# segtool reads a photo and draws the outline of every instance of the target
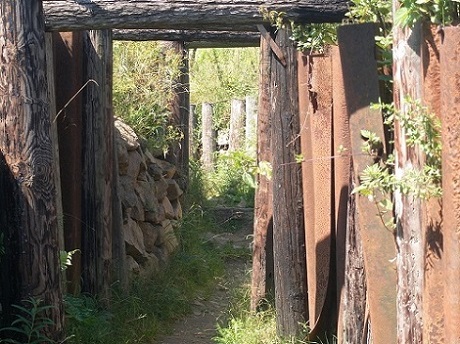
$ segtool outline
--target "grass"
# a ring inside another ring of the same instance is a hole
[[[212,230],[214,225],[211,219],[198,206],[191,209],[184,218],[179,235],[181,239],[181,247],[164,271],[153,278],[138,278],[133,281],[129,296],[114,288],[109,310],[104,310],[98,301],[92,297],[83,295],[78,297],[66,296],[65,305],[67,316],[67,333],[69,337],[67,343],[103,344],[107,343],[145,343],[150,342],[160,334],[167,333],[172,322],[184,316],[190,312],[190,302],[198,296],[207,296],[214,286],[218,277],[222,275],[224,270],[223,255],[209,243],[202,242],[201,236],[203,232]]]

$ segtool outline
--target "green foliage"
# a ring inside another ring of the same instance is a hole
[[[440,197],[442,193],[441,182],[441,151],[442,147],[440,133],[441,125],[439,119],[417,100],[406,99],[407,108],[405,112],[396,111],[393,105],[379,105],[383,110],[386,116],[386,123],[392,127],[393,121],[397,120],[404,130],[408,147],[419,149],[425,155],[425,163],[422,169],[412,168],[407,168],[402,175],[397,176],[393,173],[395,157],[392,153],[384,160],[380,161],[381,155],[376,163],[367,167],[360,175],[360,184],[352,191],[367,197],[376,204],[381,218],[387,228],[394,230],[394,220],[387,215],[393,210],[393,205],[390,200],[392,193],[396,191],[422,199],[427,199],[433,197]],[[363,146],[363,152],[373,155],[375,151],[372,147],[376,144],[381,144],[381,139],[375,134],[363,129],[362,135],[367,141]]]
[[[114,288],[109,310],[104,309],[97,300],[91,297],[83,296],[76,297],[67,296],[65,300],[68,323],[67,333],[72,336],[68,342],[85,344],[138,343],[150,343],[161,333],[168,332],[171,321],[179,318],[191,311],[190,302],[198,296],[206,297],[215,283],[217,277],[223,275],[223,263],[221,253],[210,244],[203,239],[203,233],[215,230],[216,225],[212,221],[211,217],[198,206],[192,206],[185,215],[177,233],[180,238],[181,245],[179,251],[174,255],[166,268],[152,278],[147,275],[139,277],[133,281],[129,296]]]
[[[422,20],[426,20],[432,23],[442,25],[446,25],[454,23],[458,23],[460,12],[460,0],[400,0],[400,7],[395,14],[395,25],[406,27],[413,27],[418,22]]]
[[[68,267],[72,265],[72,258],[74,254],[80,251],[79,249],[75,249],[75,250],[68,251],[62,250],[60,252],[60,267],[62,271],[66,270]]]
[[[206,195],[208,199],[220,200],[229,205],[242,205],[251,207],[254,205],[255,187],[255,174],[257,170],[255,159],[242,151],[237,151],[231,152],[223,151],[216,154],[216,162],[214,171],[206,175],[205,184]]]
[[[11,305],[19,311],[16,315],[16,319],[12,322],[11,326],[0,329],[1,332],[5,332],[17,338],[21,338],[21,340],[13,339],[11,338],[1,339],[0,343],[21,344],[31,344],[54,343],[56,342],[44,334],[45,329],[54,325],[54,322],[49,318],[46,315],[47,310],[52,309],[53,306],[42,305],[42,301],[32,297],[23,301],[23,306],[17,305]]]
[[[303,25],[292,23],[291,26],[292,28],[291,39],[295,41],[298,50],[309,52],[323,53],[326,46],[335,45],[337,44],[337,24],[324,23]]]
[[[173,90],[174,82],[180,77],[180,57],[169,50],[165,50],[156,42],[114,42],[114,65],[113,88],[113,98],[115,114],[120,117],[134,129],[136,133],[146,138],[151,148],[166,151],[171,144],[178,141],[183,136],[179,129],[169,124],[170,113],[168,105],[173,96]]]
[[[234,49],[227,48],[223,49],[198,49],[190,58],[190,77],[191,99],[191,104],[197,104],[197,113],[201,113],[201,104],[205,102],[213,104],[213,118],[214,128],[220,130],[228,128],[230,115],[230,100],[234,98],[241,99],[249,95],[257,95],[258,87],[258,75],[259,53],[258,48],[240,48]]]

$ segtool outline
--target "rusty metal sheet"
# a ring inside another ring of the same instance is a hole
[[[433,344],[440,344],[445,343],[444,335],[443,292],[444,286],[442,252],[443,248],[442,235],[442,201],[439,199],[430,199],[422,205],[422,225],[424,229],[423,238],[425,254],[425,270],[423,296],[423,342]],[[441,37],[438,31],[438,26],[431,25],[425,25],[423,29],[423,37],[421,57],[423,65],[423,103],[435,114],[440,118],[441,117],[440,72],[440,58],[439,51],[441,44]]]
[[[460,123],[459,119],[460,107],[460,27],[450,27],[444,29],[444,38],[441,48],[441,110],[443,118],[442,129],[443,155],[442,159],[443,203],[448,206],[443,207],[444,276],[445,280],[444,289],[444,295],[445,343],[460,343],[460,253],[460,143]]]
[[[379,89],[374,49],[374,40],[375,28],[373,24],[343,25],[338,30],[338,37],[345,90],[346,106],[349,115],[351,150],[353,157],[353,169],[356,177],[368,165],[373,163],[373,158],[361,153],[361,147],[363,142],[360,131],[366,129],[374,132],[383,138],[383,125],[380,113],[370,109],[370,103],[379,101]],[[377,210],[374,204],[365,197],[356,196],[358,219],[363,248],[366,273],[372,340],[374,344],[387,344],[396,343],[396,279],[395,266],[393,260],[396,255],[394,236],[385,228],[377,214]],[[355,178],[355,183],[360,182]]]
[[[332,108],[331,57],[327,55],[308,55],[299,57],[299,79],[300,89],[299,98],[301,109],[301,139],[303,160],[302,167],[302,177],[304,200],[305,235],[306,239],[308,292],[309,323],[313,333],[323,330],[318,328],[324,326],[319,323],[320,317],[331,320],[332,314],[326,306],[326,301],[330,287],[331,251],[331,242],[334,211],[332,201],[333,188],[332,183]]]

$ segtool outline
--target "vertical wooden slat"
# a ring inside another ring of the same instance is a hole
[[[302,192],[301,167],[296,161],[296,156],[300,153],[298,93],[297,74],[297,53],[287,29],[282,29],[277,32],[275,41],[282,51],[286,59],[286,67],[272,54],[271,69],[272,73],[271,82],[273,86],[271,93],[272,107],[272,134],[271,147],[273,154],[273,236],[275,283],[275,297],[277,332],[281,336],[295,335],[299,333],[306,318],[306,274]]]
[[[55,121],[57,125],[59,142],[61,185],[64,190],[62,201],[63,207],[64,237],[66,251],[71,251],[77,249],[81,250],[82,210],[82,203],[81,199],[82,191],[82,94],[78,92],[85,82],[83,76],[83,47],[82,32],[53,33],[54,60],[56,103],[57,111]],[[77,294],[81,289],[80,283],[81,279],[81,252],[76,252],[72,258],[72,265],[65,271],[68,280],[67,289],[69,293]]]
[[[111,105],[111,91],[107,86],[107,71],[111,69],[111,30],[90,31],[85,34],[86,72],[88,79],[96,81],[89,84],[85,93],[84,143],[83,158],[84,163],[83,176],[83,212],[84,216],[83,247],[83,254],[84,264],[82,289],[87,292],[100,295],[102,299],[108,297],[111,279],[112,239],[112,202],[111,198],[113,178],[113,115]]]
[[[2,276],[0,287],[3,315],[12,314],[11,303],[17,304],[30,297],[42,299],[44,304],[52,306],[46,313],[46,317],[52,320],[53,324],[44,329],[50,338],[60,341],[64,323],[60,280],[58,230],[56,208],[56,192],[53,156],[53,146],[48,93],[47,68],[45,50],[44,20],[42,2],[37,0],[2,0],[0,7],[0,46],[1,52],[0,81],[0,185],[3,189],[0,193],[0,230],[4,237],[6,255],[2,256]]]
[[[442,135],[443,151],[442,155],[443,201],[443,235],[444,250],[443,254],[444,266],[444,299],[445,343],[460,343],[460,260],[460,180],[460,158],[459,154],[460,140],[460,123],[459,119],[460,109],[460,53],[459,49],[460,31],[458,27],[444,28],[444,38],[441,48],[441,109],[443,118]]]
[[[251,311],[256,311],[260,304],[265,299],[271,299],[274,295],[273,256],[272,224],[273,208],[272,182],[271,177],[266,174],[258,174],[257,175],[257,186],[255,195],[254,214],[254,235],[251,290]],[[272,162],[272,152],[270,147],[271,137],[270,114],[270,68],[271,50],[267,41],[262,36],[260,46],[259,87],[259,101],[257,123],[257,162],[259,166]]]
[[[375,133],[380,137],[384,138],[382,115],[377,111],[370,109],[370,104],[378,102],[379,96],[379,89],[377,71],[377,64],[375,60],[374,47],[375,43],[374,38],[375,28],[373,24],[340,26],[338,30],[338,39],[341,59],[347,110],[349,117],[351,150],[354,178],[354,184],[359,185],[359,175],[367,166],[374,163],[374,158],[361,152],[362,143],[361,130],[365,129]],[[396,254],[394,241],[394,237],[384,225],[378,215],[378,210],[375,204],[366,197],[357,194],[356,199],[358,228],[359,228],[363,247],[372,335],[372,343],[380,344],[396,343],[396,292],[395,287],[396,281],[395,268],[393,260]]]

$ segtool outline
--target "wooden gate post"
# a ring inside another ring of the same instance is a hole
[[[441,49],[441,109],[443,116],[442,140],[443,144],[442,163],[443,206],[444,256],[444,301],[445,343],[460,343],[460,292],[459,288],[460,282],[460,236],[459,232],[460,224],[460,161],[459,157],[460,141],[460,123],[459,119],[460,109],[460,89],[459,85],[460,75],[460,54],[458,48],[458,44],[460,37],[460,31],[458,27],[444,28],[444,39]]]
[[[97,294],[103,299],[109,297],[109,288],[111,281],[112,257],[112,198],[114,141],[114,130],[111,87],[108,83],[112,74],[112,42],[110,29],[101,31],[87,31],[84,36],[84,43],[86,58],[86,75],[88,80],[92,80],[85,89],[83,126],[84,130],[83,149],[83,227],[82,240],[83,278],[82,291]]]
[[[255,195],[254,214],[254,235],[253,258],[251,288],[251,311],[256,311],[260,304],[265,299],[274,299],[273,252],[273,224],[272,220],[273,212],[273,186],[271,178],[266,174],[257,173],[257,186]],[[260,43],[259,87],[259,99],[257,123],[257,162],[259,166],[267,165],[272,163],[272,152],[270,147],[271,137],[270,114],[270,72],[271,50],[268,41],[262,37]]]
[[[237,99],[232,99],[231,102],[230,129],[229,127],[229,151],[237,151],[241,149],[243,145],[244,141],[244,137],[245,111],[245,105],[243,100]]]
[[[0,300],[4,317],[10,320],[13,312],[12,303],[19,304],[23,300],[33,297],[42,299],[43,303],[53,307],[46,311],[46,317],[52,319],[53,323],[43,330],[52,338],[59,340],[63,331],[63,318],[58,239],[58,230],[56,212],[56,190],[53,166],[53,145],[57,143],[52,141],[45,52],[45,38],[42,2],[37,0],[3,0],[0,9],[0,42],[1,47],[0,100],[0,228],[6,253],[1,258]]]
[[[297,73],[297,52],[287,29],[280,29],[277,33],[275,42],[280,48],[285,58],[284,62],[273,54],[271,60],[271,72],[272,128],[273,176],[273,241],[274,251],[275,297],[277,332],[280,336],[289,336],[299,334],[302,328],[301,324],[306,322],[306,300],[307,294],[302,190],[301,167],[295,158],[300,152],[300,136]]]
[[[212,124],[213,106],[209,103],[202,103],[202,135],[201,139],[202,143],[202,154],[201,158],[204,170],[208,172],[213,170],[214,166],[213,164],[214,160],[213,155],[215,151],[215,136]]]
[[[396,223],[397,265],[397,317],[398,343],[404,344],[417,343],[422,343],[423,335],[422,314],[423,316],[422,301],[424,278],[424,248],[423,241],[422,208],[420,198],[413,195],[404,195],[398,190],[394,191],[394,204]],[[422,100],[422,62],[420,56],[422,37],[422,26],[420,22],[411,29],[394,26],[393,33],[393,70],[394,100],[395,110],[410,116],[411,106],[410,102]],[[394,138],[395,152],[395,177],[399,178],[412,169],[423,170],[424,157],[420,149],[408,146],[405,129],[398,120],[395,120]],[[393,0],[394,14],[400,5],[398,0]]]

